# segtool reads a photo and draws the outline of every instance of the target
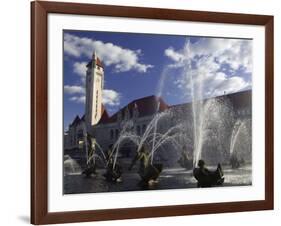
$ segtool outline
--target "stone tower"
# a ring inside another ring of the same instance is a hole
[[[97,124],[100,119],[102,115],[102,94],[104,83],[104,69],[102,63],[98,57],[97,56],[95,52],[94,52],[91,60],[87,65],[86,86],[86,99],[85,112],[87,128],[89,128],[94,125]]]

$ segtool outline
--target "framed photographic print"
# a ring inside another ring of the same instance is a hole
[[[36,1],[31,3],[31,132],[31,224],[44,224],[137,218],[273,209],[273,16],[164,9]]]

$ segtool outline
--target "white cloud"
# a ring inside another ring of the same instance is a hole
[[[73,65],[73,71],[80,76],[85,77],[86,75],[87,66],[86,68],[87,62],[75,62]]]
[[[76,103],[83,103],[84,104],[86,99],[85,96],[72,96],[74,97],[70,97],[69,100]]]
[[[184,58],[184,55],[180,53],[175,51],[173,47],[168,47],[170,48],[166,49],[164,53],[165,53],[165,55],[169,57],[173,60],[177,62],[181,62]]]
[[[64,87],[64,92],[71,95],[72,96],[68,99],[71,101],[77,103],[85,103],[86,98],[85,95],[85,89],[83,86],[79,86],[73,85],[74,86],[66,85]],[[104,89],[103,91],[102,100],[103,104],[108,106],[111,107],[115,107],[120,105],[121,94],[114,90],[108,89]]]
[[[77,86],[75,85],[71,86],[69,85],[65,85],[64,88],[65,93],[70,94],[81,94],[85,93],[85,88],[81,86]]]
[[[117,92],[113,90],[105,89],[103,91],[103,104],[110,106],[116,106],[120,105],[120,100],[121,96],[120,93]]]
[[[242,77],[235,76],[232,77],[227,79],[226,78],[219,82],[214,91],[213,95],[215,96],[223,94],[220,92],[222,91],[226,93],[232,93],[249,88],[250,84],[241,78]]]
[[[233,39],[221,38],[201,38],[200,40],[194,43],[190,43],[189,45],[185,45],[183,49],[177,51],[172,47],[167,48],[164,53],[167,56],[175,62],[177,66],[185,60],[189,59],[193,59],[197,57],[207,56],[211,58],[221,64],[228,64],[231,69],[237,70],[240,66],[247,72],[251,72],[252,68],[252,40]]]
[[[96,51],[98,55],[105,65],[108,66],[113,65],[116,72],[124,72],[132,70],[136,70],[138,72],[143,73],[147,72],[148,69],[153,67],[153,65],[147,64],[143,64],[139,62],[139,57],[141,54],[141,50],[133,50],[120,47],[122,46],[115,45],[111,43],[105,43],[101,41],[95,40],[88,38],[84,38],[69,34],[66,33],[64,36],[64,49],[65,53],[74,57],[78,57],[85,56],[90,59],[92,57],[93,51]]]
[[[182,74],[177,76],[174,83],[177,87],[185,91],[186,96],[190,96],[191,92],[191,76],[194,88],[193,92],[201,93],[200,94],[199,98],[221,95],[225,93],[231,93],[250,88],[251,86],[251,82],[246,80],[244,76],[246,72],[251,74],[252,68],[252,47],[251,40],[226,39],[214,38],[202,38],[194,43],[187,42],[183,48],[177,51],[171,47],[165,50],[164,54],[174,62],[168,66],[171,68],[182,68]]]
[[[102,100],[103,104],[108,106],[111,107],[116,107],[120,105],[121,94],[115,91],[115,90],[106,89],[104,90],[103,91]],[[85,95],[80,95],[78,94],[83,94],[84,92],[85,91],[81,92],[80,91],[78,87],[79,86],[72,86],[71,89],[73,89],[69,92],[67,93],[72,94],[75,96],[71,96],[69,99],[71,101],[77,103],[81,103],[85,104],[86,99]],[[67,89],[68,90],[70,90],[69,85]],[[66,91],[66,88],[65,89]],[[74,94],[77,94],[75,95]]]

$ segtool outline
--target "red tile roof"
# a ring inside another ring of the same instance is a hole
[[[121,109],[120,110],[110,117],[106,118],[102,118],[99,123],[103,124],[116,122],[119,112],[121,112],[123,118],[125,115],[126,109],[128,108],[130,116],[132,116],[134,108],[137,106],[139,114],[139,117],[142,117],[151,115],[156,113],[157,112],[158,104],[159,102],[159,107],[158,111],[161,112],[169,108],[169,106],[165,103],[161,97],[157,97],[153,95],[149,96],[135,100],[131,102],[126,106]]]
[[[96,65],[101,66],[99,67],[103,67],[103,65],[100,59],[97,57],[96,61]]]
[[[205,99],[204,101],[206,101],[210,99],[228,99],[232,104],[234,109],[239,109],[247,107],[252,105],[252,90],[245,90],[247,91],[242,91],[234,93],[224,95],[220,96],[213,97]],[[190,103],[185,103],[174,105],[172,105],[168,108],[182,108],[191,109],[192,102],[188,102]]]
[[[98,66],[103,68],[103,66],[102,62],[99,58],[98,56],[96,59],[96,65],[98,65]],[[95,59],[94,57],[92,60],[88,62],[87,67],[89,67],[93,64],[92,63]]]

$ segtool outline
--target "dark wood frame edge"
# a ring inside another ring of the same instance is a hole
[[[198,214],[219,213],[243,211],[266,210],[273,209],[274,204],[273,171],[273,57],[273,16],[223,13],[181,10],[150,8],[130,7],[86,4],[54,2],[46,2],[36,1],[31,3],[31,224],[42,224],[63,223],[108,220],[141,218],[154,217],[174,216]],[[47,112],[48,108],[47,63],[47,13],[56,13],[86,15],[97,15],[122,17],[192,21],[220,23],[248,24],[253,25],[265,25],[265,69],[266,79],[265,83],[266,99],[265,104],[266,110],[265,127],[266,131],[265,140],[265,200],[219,203],[152,207],[148,207],[117,209],[81,211],[61,212],[52,213],[48,212],[48,192],[47,169],[48,163],[47,158],[48,144],[47,140],[48,130],[48,121]]]

